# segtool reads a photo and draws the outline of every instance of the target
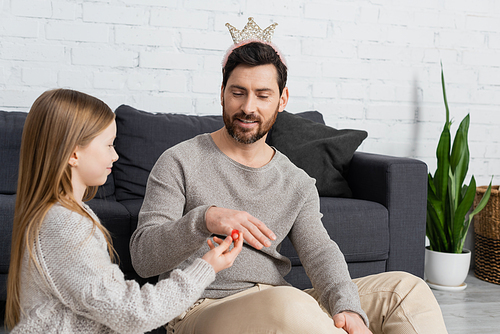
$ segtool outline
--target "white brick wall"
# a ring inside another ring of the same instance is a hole
[[[215,2],[200,0],[169,1],[159,0],[4,0],[0,2],[0,109],[27,111],[36,97],[49,88],[62,87],[77,89],[101,98],[114,109],[121,104],[128,104],[143,110],[192,114],[219,114],[221,109],[219,99],[221,77],[220,63],[224,53],[232,42],[224,24],[228,22],[241,29],[251,15],[262,28],[278,21],[274,41],[287,57],[291,97],[287,110],[294,112],[316,109],[322,112],[327,123],[333,127],[366,129],[370,134],[359,150],[423,159],[435,171],[435,148],[445,118],[440,81],[440,60],[444,66],[451,114],[454,119],[453,134],[464,115],[471,113],[471,124],[469,136],[471,155],[470,174],[474,174],[479,184],[487,184],[493,174],[495,185],[500,183],[500,1],[492,0],[398,0],[313,0],[223,0]]]

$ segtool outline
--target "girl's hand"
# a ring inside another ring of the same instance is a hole
[[[237,240],[239,237],[239,231],[235,229],[233,229],[231,233],[231,236],[234,241],[238,241]]]
[[[231,236],[226,237],[224,240],[214,236],[214,240],[219,246],[215,246],[210,239],[206,241],[211,250],[205,254],[202,258],[210,264],[211,264],[214,269],[215,273],[227,268],[231,267],[238,254],[241,252],[243,243],[242,232],[239,232],[239,236],[233,248],[229,251],[231,245],[233,240]]]

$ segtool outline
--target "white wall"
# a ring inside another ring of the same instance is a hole
[[[453,133],[467,112],[471,115],[470,139],[471,161],[470,172],[475,175],[479,185],[487,184],[494,173],[494,184],[500,183],[500,0],[355,0],[351,1],[319,0],[233,0],[106,0],[0,0],[0,110],[28,110],[35,98],[47,89],[58,87],[77,89],[101,98],[113,109],[123,103],[148,111],[194,114],[219,114],[220,63],[224,53],[232,42],[224,23],[229,22],[241,30],[251,15],[262,28],[278,21],[274,41],[288,58],[291,97],[287,110],[293,112],[314,109],[322,112],[328,125],[340,128],[362,128],[370,134],[359,150],[393,155],[415,157],[425,161],[433,173],[436,165],[434,153],[445,116],[440,85],[440,60],[443,62],[451,113],[455,121]]]

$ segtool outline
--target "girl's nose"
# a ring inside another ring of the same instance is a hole
[[[113,150],[113,154],[112,161],[114,162],[118,160],[119,158],[119,156],[116,151],[114,147]]]

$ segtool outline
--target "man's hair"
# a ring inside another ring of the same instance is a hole
[[[259,42],[250,42],[250,43],[239,46],[230,53],[222,70],[223,74],[223,82],[222,82],[224,89],[232,72],[238,65],[243,64],[249,66],[255,66],[271,64],[274,65],[277,71],[277,80],[280,96],[281,96],[287,80],[287,68],[281,59],[280,56],[274,48],[267,44]]]

